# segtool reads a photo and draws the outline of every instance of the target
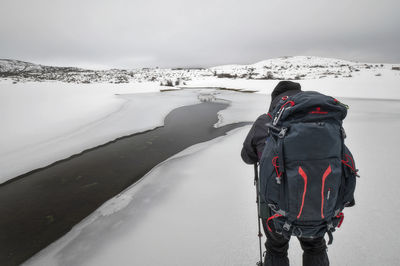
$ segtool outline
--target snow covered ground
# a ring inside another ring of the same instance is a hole
[[[0,142],[0,183],[31,170],[46,166],[52,163],[126,135],[144,131],[163,125],[165,116],[172,110],[181,106],[199,103],[199,95],[204,94],[206,98],[210,93],[218,97],[222,92],[207,90],[179,90],[160,93],[162,89],[171,89],[151,82],[145,83],[110,84],[105,83],[91,84],[75,84],[56,82],[33,82],[12,84],[4,80],[0,84],[0,123],[2,134]],[[245,110],[248,103],[241,101],[241,97],[237,93],[225,92],[223,98],[232,102],[229,113],[224,110],[220,113],[218,127],[231,123],[245,121],[252,121],[255,114]],[[256,104],[260,109],[265,108],[265,102],[258,102],[254,100],[265,95],[255,95],[245,98]]]
[[[321,79],[313,79],[301,80],[295,81],[300,83],[305,90],[314,90],[337,97],[364,98],[393,99],[400,99],[400,71],[385,70],[381,70],[382,76],[375,76],[369,70],[356,74],[350,78],[337,78],[329,77]],[[270,93],[278,82],[277,80],[234,79],[209,77],[188,81],[186,87],[223,87],[232,89],[236,89],[244,91],[256,91],[259,93]]]
[[[221,265],[253,265],[257,260],[257,250],[255,194],[252,177],[252,167],[241,163],[240,151],[243,140],[249,130],[249,126],[232,131],[228,136],[192,147],[161,164],[143,178],[140,182],[106,203],[66,235],[28,261],[26,265]],[[395,230],[400,217],[397,174],[400,170],[396,157],[396,148],[400,143],[396,134],[400,129],[400,101],[341,98],[343,102],[350,105],[349,117],[344,121],[348,136],[347,143],[356,158],[361,177],[358,181],[356,193],[357,206],[345,210],[345,220],[343,225],[334,235],[334,244],[328,248],[332,265],[398,265],[400,261],[398,250],[400,242]],[[242,102],[255,102],[247,108],[253,114],[264,111],[261,107],[267,99],[263,97],[254,98],[254,94],[241,94]],[[297,240],[292,238],[290,252],[291,265],[301,265],[301,250]]]
[[[0,183],[25,172],[50,164],[56,161],[123,136],[151,129],[163,125],[165,116],[173,109],[180,106],[198,103],[197,94],[192,91],[159,93],[159,90],[163,88],[153,83],[105,84],[69,84],[57,82],[36,82],[12,84],[8,82],[0,82],[0,121],[2,136],[0,143]]]
[[[182,265],[253,265],[257,260],[257,251],[255,194],[252,177],[252,167],[242,163],[240,157],[241,146],[249,127],[233,130],[228,136],[191,147],[156,167],[139,182],[106,203],[60,239],[28,261],[27,265]],[[69,84],[56,82],[24,83],[13,84],[9,81],[0,81],[0,124],[3,138],[0,142],[0,183],[12,177],[122,136],[162,125],[164,116],[173,108],[198,102],[197,95],[206,92],[231,102],[231,107],[220,112],[218,126],[241,121],[252,121],[268,107],[269,95],[278,80],[232,79],[205,77],[188,82],[188,87],[221,87],[246,90],[258,90],[254,94],[215,90],[188,90],[160,93],[158,83],[99,84]],[[396,151],[400,144],[397,135],[400,128],[400,72],[392,70],[386,65],[367,69],[364,64],[362,71],[352,72],[353,77],[329,77],[300,80],[303,89],[320,91],[336,97],[351,107],[345,126],[348,136],[347,143],[354,155],[361,175],[356,192],[356,207],[346,210],[344,224],[335,234],[335,242],[328,250],[332,265],[400,265],[400,240],[395,233],[400,214],[397,188],[399,184],[396,173],[400,172]],[[292,240],[290,252],[291,265],[301,265],[301,250],[297,242]],[[265,62],[258,65],[264,70]],[[231,67],[228,71],[237,71]]]

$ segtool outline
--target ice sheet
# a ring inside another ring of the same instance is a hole
[[[210,142],[195,146],[158,166],[139,183],[105,204],[97,211],[76,227],[68,234],[28,261],[27,265],[213,265],[254,265],[258,255],[257,226],[252,166],[244,165],[239,156],[242,143],[249,129],[249,125],[230,133],[228,137],[221,137]],[[346,142],[352,151],[361,174],[356,191],[356,206],[345,210],[345,219],[343,225],[334,235],[334,243],[329,248],[329,255],[332,265],[398,265],[400,261],[398,250],[400,242],[395,229],[400,216],[398,194],[399,180],[397,174],[400,170],[400,166],[397,161],[397,149],[400,143],[397,133],[400,129],[400,102],[368,100],[346,99],[346,103],[350,105],[349,115],[345,122],[348,137]],[[301,265],[301,250],[297,241],[293,237],[289,254],[291,265]]]
[[[172,109],[182,106],[198,103],[197,95],[194,91],[157,92],[161,87],[152,83],[144,84],[69,84],[57,82],[29,83],[12,84],[5,82],[0,82],[0,128],[2,135],[0,142],[0,183],[31,170],[48,165],[58,160],[63,159],[87,149],[106,143],[117,138],[163,125],[164,118]]]

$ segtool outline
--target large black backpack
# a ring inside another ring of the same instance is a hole
[[[260,162],[260,197],[262,205],[268,205],[271,211],[267,221],[268,230],[272,230],[271,222],[276,232],[288,238],[292,235],[305,238],[323,237],[326,232],[329,236],[329,244],[332,243],[332,233],[336,227],[340,227],[344,217],[342,210],[354,201],[353,195],[355,187],[357,172],[352,155],[344,143],[345,133],[341,123],[347,114],[347,106],[335,99],[317,92],[309,91],[299,93],[289,97],[283,97],[269,115],[272,122],[268,124],[269,134]]]

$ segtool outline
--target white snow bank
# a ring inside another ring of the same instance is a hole
[[[305,80],[298,80],[294,81],[301,84],[303,90],[314,90],[336,97],[365,98],[392,99],[400,99],[400,72],[384,69],[379,71],[382,75],[378,76],[364,71],[350,78],[328,78]],[[280,80],[263,80],[241,79],[233,79],[209,77],[186,82],[188,87],[221,87],[245,90],[254,90],[264,94],[270,94],[279,81]]]
[[[241,145],[250,127],[248,126],[231,132],[228,136],[195,146],[158,166],[139,183],[105,204],[69,233],[28,261],[27,265],[160,265],[254,265],[258,257],[257,227],[252,167],[244,164],[240,158]],[[385,101],[346,99],[351,108],[345,125],[348,135],[347,143],[354,155],[361,175],[356,188],[356,206],[345,210],[345,219],[343,225],[334,235],[334,244],[328,248],[331,265],[398,265],[400,261],[398,250],[400,240],[396,234],[397,222],[400,217],[400,203],[398,196],[400,166],[397,162],[396,150],[387,147],[399,147],[400,141],[396,133],[400,130],[400,101]],[[289,256],[292,265],[301,265],[301,248],[294,237],[291,242]]]
[[[256,211],[254,202],[255,194],[251,174],[251,167],[243,167],[238,152],[247,129],[236,131],[230,138],[219,138],[207,143],[197,145],[162,164],[147,175],[137,184],[113,200],[106,203],[71,232],[29,261],[26,265],[108,265],[112,264],[123,265],[247,265],[257,253],[255,237]],[[131,198],[131,202],[126,204],[125,198]],[[241,167],[228,167],[233,164]],[[217,160],[224,156],[224,160]]]
[[[240,93],[234,92],[224,91],[222,92],[215,92],[217,98],[222,98],[230,102],[230,106],[226,109],[222,110],[218,112],[219,121],[216,125],[217,127],[239,122],[247,121],[252,122],[260,115],[267,112],[270,102],[270,96],[268,95],[252,93]]]
[[[0,183],[25,172],[50,164],[56,161],[107,142],[119,137],[163,125],[163,119],[171,110],[180,106],[198,103],[195,93],[186,91],[157,93],[161,87],[152,83],[122,84],[69,84],[57,82],[29,83],[12,84],[8,82],[0,82],[0,128],[2,135],[0,142]],[[127,95],[115,95],[124,93]]]

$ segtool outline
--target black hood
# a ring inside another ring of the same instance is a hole
[[[272,92],[271,95],[271,102],[270,106],[269,111],[273,111],[272,110],[279,101],[280,98],[284,96],[290,96],[298,93],[301,92],[301,86],[299,83],[290,81],[280,81],[276,86]]]

